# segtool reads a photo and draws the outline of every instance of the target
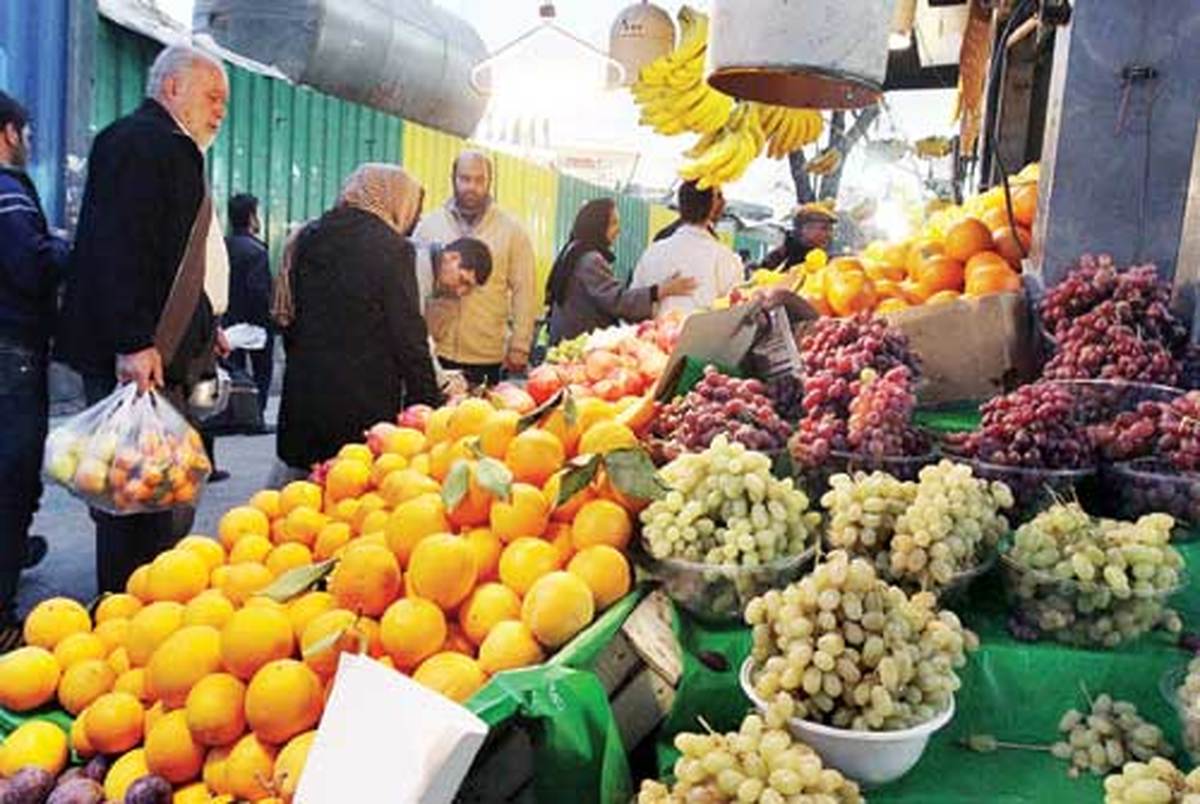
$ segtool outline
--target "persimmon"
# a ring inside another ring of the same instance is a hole
[[[975,218],[968,217],[953,225],[946,234],[945,241],[945,255],[963,263],[976,254],[991,249],[993,244],[990,230],[984,223]]]
[[[1015,267],[1019,266],[1022,259],[1028,252],[1032,243],[1032,237],[1030,231],[1026,228],[1019,225],[1015,227],[1002,227],[995,230],[992,235],[995,246],[995,251]]]

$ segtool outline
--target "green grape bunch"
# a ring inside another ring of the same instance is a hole
[[[1179,712],[1181,722],[1183,742],[1189,753],[1195,758],[1200,758],[1200,657],[1192,659],[1187,666],[1186,674],[1175,691],[1176,698],[1175,702]]]
[[[770,458],[719,435],[704,452],[683,454],[663,468],[659,474],[670,490],[663,498],[650,504],[640,515],[643,544],[653,558],[675,558],[715,565],[761,566],[778,559],[800,554],[814,543],[821,514],[811,510],[807,494],[795,488],[791,479],[779,480],[770,474]]]
[[[1060,740],[1052,745],[1050,751],[1055,757],[1071,762],[1068,775],[1075,777],[1085,771],[1097,775],[1104,775],[1122,767],[1128,761],[1147,761],[1160,756],[1171,757],[1175,750],[1166,740],[1161,729],[1140,716],[1134,704],[1128,701],[1114,700],[1105,693],[1095,698],[1086,712],[1071,708],[1061,716],[1058,728]]]
[[[680,755],[674,766],[675,783],[671,786],[652,780],[643,780],[636,800],[637,804],[683,804],[733,802],[748,804],[789,804],[794,801],[815,804],[859,804],[865,801],[856,784],[834,769],[824,767],[820,757],[807,745],[795,739],[787,729],[788,707],[773,707],[764,715],[748,714],[737,731],[726,733],[679,733],[673,742]]]
[[[1160,626],[1176,633],[1183,627],[1178,614],[1166,607],[1166,599],[1183,584],[1183,557],[1170,543],[1174,519],[1162,513],[1147,514],[1132,522],[1092,517],[1076,503],[1057,503],[1017,529],[1003,566],[1016,621],[1064,642],[1112,647]]]
[[[796,716],[816,723],[860,731],[880,731],[904,729],[929,721],[950,706],[961,681],[955,671],[965,665],[968,653],[978,648],[978,638],[963,626],[953,611],[939,610],[932,592],[909,593],[882,580],[871,561],[840,550],[832,552],[811,574],[781,590],[776,589],[750,601],[744,616],[753,631],[751,680],[755,694],[765,701],[778,701],[780,695],[792,699]]]
[[[1133,761],[1126,763],[1120,772],[1109,776],[1104,780],[1105,804],[1200,804],[1200,768],[1185,774],[1167,759],[1157,757],[1145,762]]]

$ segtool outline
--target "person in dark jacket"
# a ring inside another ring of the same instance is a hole
[[[215,317],[228,293],[227,264],[219,230],[209,227],[205,282],[189,324],[172,359],[166,365],[155,344],[155,332],[205,194],[203,151],[213,142],[224,116],[229,85],[220,62],[193,48],[176,44],[161,51],[149,71],[146,98],[137,110],[102,130],[93,142],[59,333],[59,352],[82,376],[89,405],[110,395],[118,382],[134,382],[143,390],[158,386],[186,414],[187,385],[195,380],[196,367],[211,357],[219,337]],[[121,590],[134,568],[156,556],[190,525],[192,508],[179,508],[173,512],[112,516],[92,510],[97,526],[97,574],[100,592]]]
[[[785,236],[784,243],[766,254],[758,266],[762,268],[785,270],[791,266],[804,262],[809,252],[815,249],[827,250],[832,240],[837,216],[820,204],[810,203],[799,207],[793,215],[792,228]]]
[[[623,321],[640,321],[653,316],[657,302],[664,297],[690,294],[696,285],[695,280],[676,273],[660,284],[633,290],[626,289],[616,278],[611,267],[615,257],[611,249],[620,231],[619,213],[613,198],[602,198],[586,202],[576,216],[569,241],[556,258],[547,282],[546,299],[550,306],[549,337],[550,345]]]
[[[359,167],[345,183],[336,206],[300,232],[295,246],[290,277],[294,319],[285,333],[286,362],[277,439],[277,456],[291,471],[279,479],[307,472],[312,465],[331,458],[346,443],[362,439],[363,431],[379,421],[392,420],[405,405],[441,402],[429,350],[427,329],[420,310],[414,248],[407,238],[416,223],[423,199],[423,188],[399,166],[370,163]]]
[[[259,237],[261,226],[258,210],[259,201],[255,196],[243,193],[233,196],[228,203],[228,214],[231,233],[225,240],[229,255],[230,271],[229,307],[223,319],[225,326],[244,323],[263,328],[267,333],[267,342],[262,350],[234,350],[228,360],[233,366],[244,369],[248,361],[257,388],[260,417],[265,409],[270,389],[273,366],[274,337],[270,313],[272,283],[267,246]]]
[[[24,169],[28,159],[30,136],[27,112],[14,100],[0,91],[0,654],[17,646],[22,631],[14,609],[20,572],[39,563],[47,551],[46,539],[28,534],[42,491],[40,476],[44,443],[48,426],[48,395],[47,382],[48,348],[56,307],[56,291],[69,253],[66,242],[50,234],[36,189]]]

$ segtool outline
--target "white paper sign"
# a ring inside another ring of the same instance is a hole
[[[487,734],[487,725],[465,708],[368,657],[342,653],[336,678],[294,800],[298,804],[346,804],[350,802],[371,802],[375,804],[450,804]]]

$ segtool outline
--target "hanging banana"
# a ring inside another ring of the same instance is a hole
[[[678,15],[682,31],[680,45],[670,53],[643,67],[631,91],[641,110],[640,122],[665,135],[672,135],[689,131],[705,134],[718,130],[728,121],[734,102],[732,98],[711,88],[704,79],[704,66],[708,34],[708,16],[684,5]]]
[[[823,129],[823,119],[819,111],[812,109],[797,109],[756,103],[768,145],[767,155],[771,158],[780,158],[817,140]]]
[[[698,188],[702,190],[728,183],[741,177],[750,163],[759,155],[765,142],[765,135],[759,119],[758,109],[751,103],[738,102],[726,124],[717,132],[704,136],[689,152],[694,157],[680,168],[679,175],[685,180],[697,182]]]
[[[840,166],[844,157],[841,151],[835,147],[829,147],[815,158],[806,162],[805,169],[809,174],[822,176],[831,174]]]

